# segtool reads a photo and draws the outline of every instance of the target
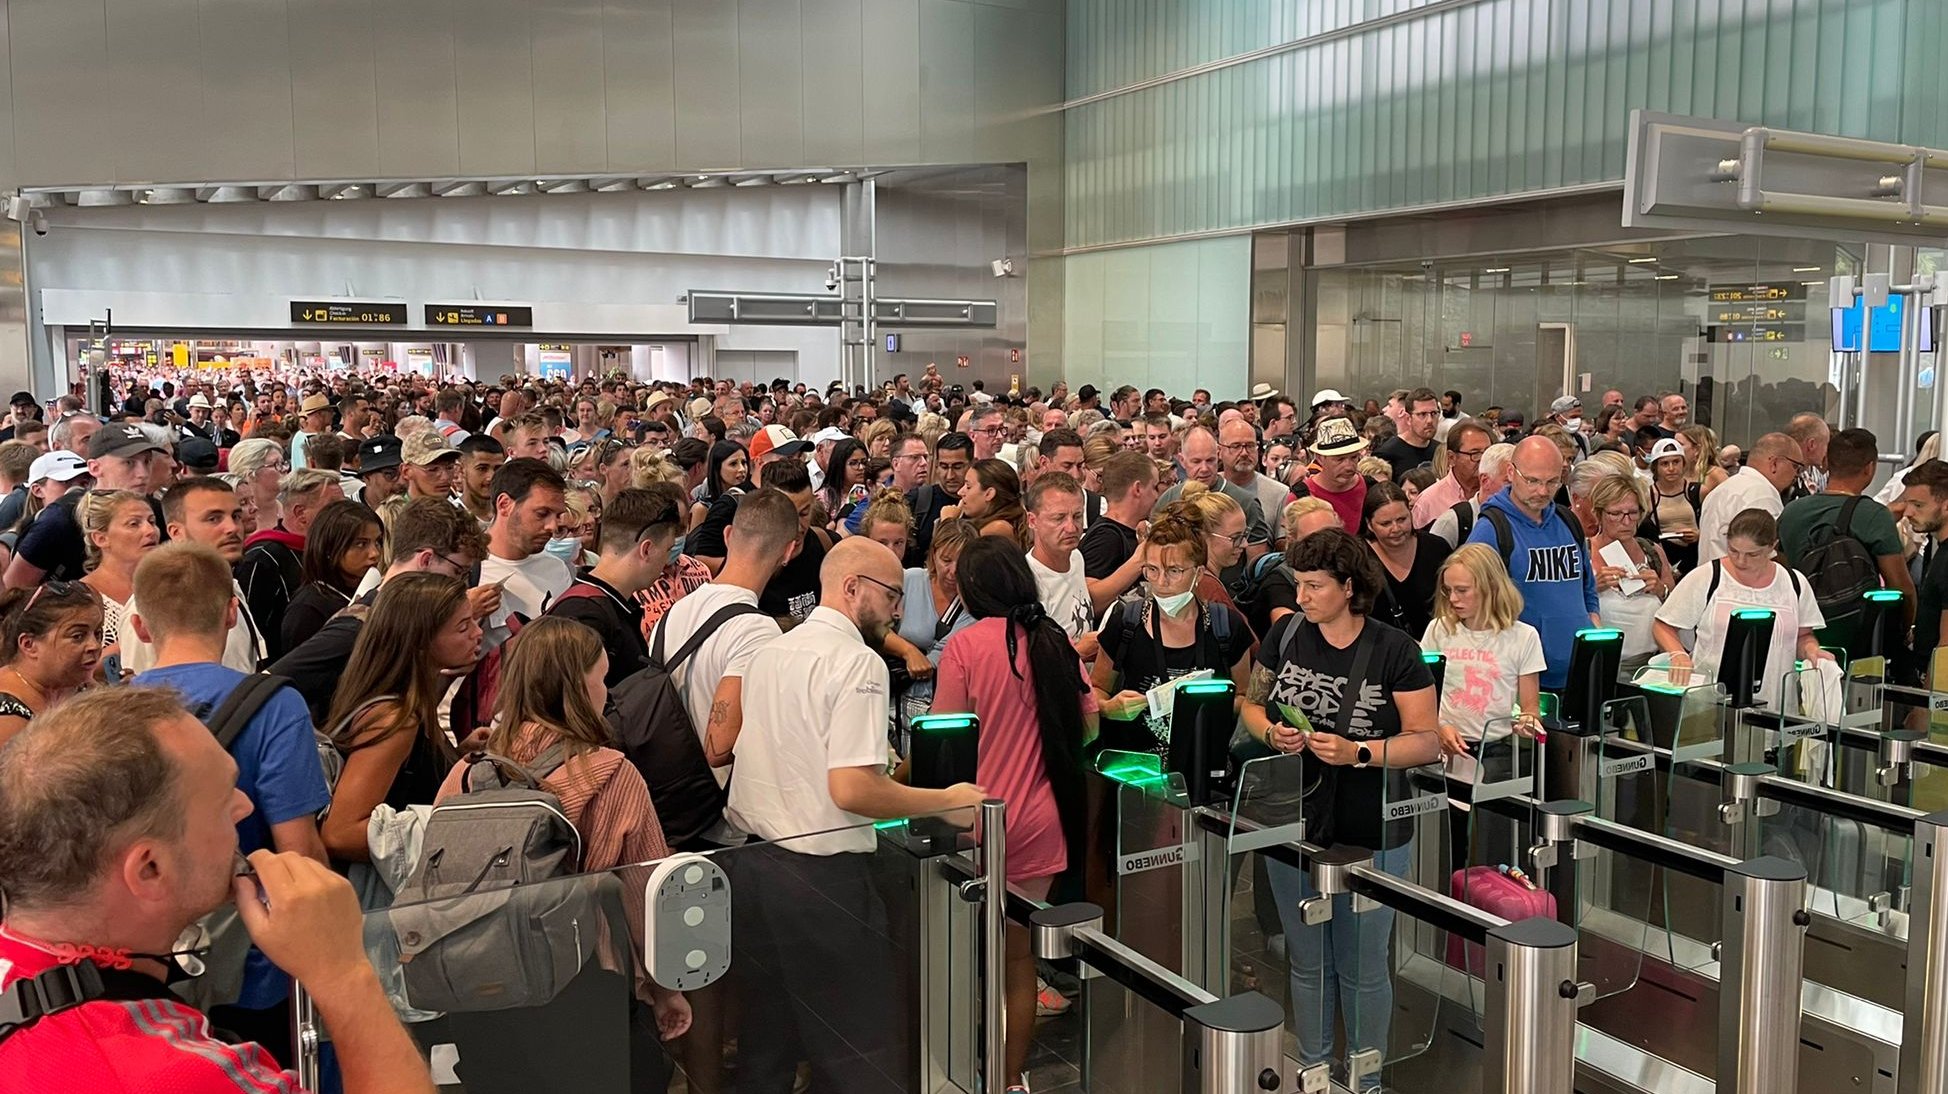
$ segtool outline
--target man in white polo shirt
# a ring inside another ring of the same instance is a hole
[[[740,1089],[789,1090],[797,1061],[810,1060],[812,1090],[877,1090],[901,1051],[894,976],[884,932],[886,917],[872,867],[878,839],[870,821],[969,808],[982,800],[983,790],[965,783],[946,789],[918,789],[896,783],[887,775],[889,700],[887,668],[876,648],[901,606],[904,574],[890,549],[862,536],[843,540],[827,554],[820,570],[820,602],[802,623],[755,651],[744,674],[742,727],[737,742],[726,819],[767,842],[726,855],[736,891],[734,931],[749,993],[743,1013],[769,1015],[764,1035],[740,1042]],[[818,1001],[843,999],[844,1006],[820,1006]]]
[[[1705,565],[1724,556],[1727,550],[1727,532],[1732,519],[1745,510],[1755,508],[1764,510],[1776,519],[1784,508],[1782,492],[1792,484],[1806,464],[1798,441],[1786,433],[1769,433],[1759,438],[1745,467],[1715,488],[1705,498],[1699,514],[1699,565]]]

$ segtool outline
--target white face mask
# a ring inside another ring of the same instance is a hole
[[[1583,425],[1583,419],[1580,417],[1573,417],[1568,419],[1563,423],[1565,428],[1572,433],[1581,433]]]
[[[1194,590],[1188,590],[1183,593],[1157,596],[1156,600],[1160,608],[1168,615],[1175,617],[1181,615],[1191,603],[1194,597]]]
[[[578,563],[581,559],[583,547],[580,539],[575,537],[560,537],[549,539],[544,548],[544,553],[560,559],[571,564]]]

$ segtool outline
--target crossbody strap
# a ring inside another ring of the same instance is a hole
[[[1335,716],[1334,733],[1341,737],[1345,737],[1350,726],[1352,713],[1362,689],[1370,662],[1371,647],[1370,632],[1376,624],[1368,618],[1364,623],[1354,645],[1354,657],[1351,672],[1343,689]]]

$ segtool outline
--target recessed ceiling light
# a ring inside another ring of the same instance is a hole
[[[1498,267],[1494,268],[1486,268],[1481,271],[1485,274],[1505,274],[1510,272],[1510,268],[1504,267]]]
[[[1676,274],[1659,274],[1653,276],[1653,280],[1665,281],[1678,279],[1680,275]]]
[[[1626,261],[1630,264],[1635,264],[1654,263],[1658,261],[1656,257],[1652,256],[1630,258]]]
[[[1801,266],[1793,267],[1791,272],[1800,273],[1805,273],[1820,272],[1822,267],[1816,265],[1812,266]]]

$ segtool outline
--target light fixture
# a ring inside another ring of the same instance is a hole
[[[1792,268],[1792,272],[1799,273],[1809,273],[1820,272],[1822,267],[1815,265],[1811,266],[1797,266]]]
[[[289,185],[263,187],[259,189],[258,196],[264,200],[276,202],[305,201],[314,200],[318,197],[318,188],[313,186],[293,184]]]
[[[1639,264],[1654,263],[1659,260],[1654,256],[1643,256],[1639,257],[1634,257],[1627,260],[1628,264]]]
[[[1494,267],[1492,268],[1484,268],[1481,272],[1485,274],[1506,274],[1511,272],[1509,267]]]
[[[1658,281],[1666,281],[1678,279],[1680,275],[1672,273],[1654,275],[1652,279]]]
[[[256,188],[237,186],[218,186],[209,189],[202,196],[202,200],[209,203],[248,203],[260,200]]]
[[[376,188],[377,194],[382,197],[391,198],[418,198],[434,196],[434,190],[431,184],[422,182],[412,182],[381,185]]]

